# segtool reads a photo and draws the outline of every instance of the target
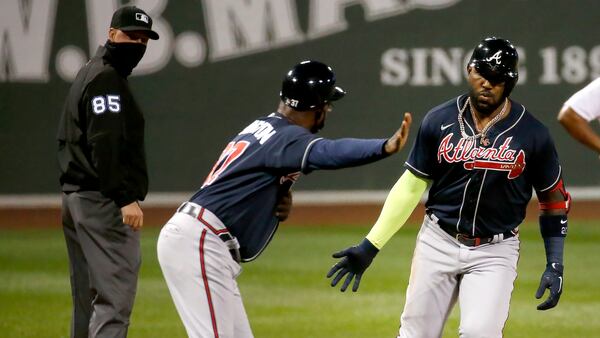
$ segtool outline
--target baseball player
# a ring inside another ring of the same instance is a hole
[[[508,40],[492,37],[483,40],[474,50],[467,67],[470,91],[432,109],[423,119],[415,143],[405,164],[406,170],[389,193],[378,220],[364,240],[358,245],[336,253],[332,257],[341,258],[328,273],[333,287],[348,274],[340,290],[345,291],[354,278],[353,291],[357,290],[363,273],[377,253],[404,223],[418,203],[423,192],[430,185],[424,220],[416,242],[407,294],[398,337],[441,337],[444,324],[457,299],[460,305],[460,337],[500,337],[508,314],[519,254],[518,226],[523,220],[533,187],[537,194],[541,212],[539,218],[541,233],[545,244],[547,263],[535,298],[540,298],[548,287],[551,295],[537,308],[544,311],[557,305],[561,294],[563,282],[563,249],[567,228],[567,214],[570,198],[564,186],[557,154],[548,130],[522,105],[508,98],[518,79],[517,67],[518,59],[517,51]]]
[[[564,104],[558,115],[558,120],[565,128],[571,136],[600,155],[600,136],[590,127],[589,122],[595,119],[600,122],[600,77],[590,83],[585,87],[570,97]]]
[[[159,262],[177,310],[190,337],[253,337],[236,281],[242,269],[240,263],[255,260],[272,239],[280,221],[286,217],[291,201],[288,197],[291,185],[302,175],[321,169],[335,169],[361,165],[379,160],[399,151],[405,145],[411,120],[411,115],[406,112],[400,129],[389,139],[347,139],[329,140],[315,135],[324,125],[327,115],[332,109],[331,102],[340,99],[346,94],[343,89],[335,85],[335,77],[331,67],[316,61],[304,61],[293,67],[285,76],[280,93],[281,101],[276,112],[256,120],[243,129],[228,143],[199,190],[187,202],[183,203],[161,231],[157,245]],[[276,215],[277,206],[284,212]]]
[[[114,12],[108,34],[108,40],[79,72],[70,89],[60,121],[58,135],[60,178],[63,195],[62,221],[69,256],[73,305],[71,337],[126,337],[137,287],[137,278],[141,261],[138,230],[143,226],[143,213],[138,203],[146,197],[148,180],[144,146],[144,118],[129,88],[127,78],[143,56],[149,39],[159,39],[158,34],[152,30],[152,19],[142,10],[133,6],[125,6]]]

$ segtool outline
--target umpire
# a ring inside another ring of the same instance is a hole
[[[144,118],[130,91],[127,78],[143,56],[149,39],[157,40],[159,36],[152,28],[152,19],[142,10],[133,6],[119,8],[113,15],[107,41],[79,72],[69,91],[58,129],[58,155],[62,193],[62,222],[70,263],[70,275],[73,309],[71,324],[71,337],[126,337],[137,285],[137,277],[141,261],[138,230],[143,226],[143,214],[138,202],[146,197],[148,182],[144,145]]]

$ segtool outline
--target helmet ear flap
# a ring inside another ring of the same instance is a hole
[[[505,81],[505,86],[503,95],[504,97],[508,97],[514,88],[516,84],[518,79],[516,78],[514,79],[509,79]]]

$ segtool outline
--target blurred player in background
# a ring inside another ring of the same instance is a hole
[[[255,260],[272,239],[280,221],[286,219],[291,203],[290,188],[300,175],[323,169],[336,169],[362,165],[386,158],[402,149],[407,139],[411,118],[407,112],[401,126],[390,139],[342,139],[334,140],[319,138],[315,134],[324,127],[327,115],[332,111],[332,102],[341,99],[346,92],[336,85],[334,73],[330,67],[317,61],[304,61],[290,69],[284,78],[280,94],[281,100],[277,111],[256,120],[241,131],[228,143],[201,187],[189,200],[181,205],[177,212],[162,229],[158,242],[158,258],[169,289],[179,314],[190,337],[253,337],[236,281],[241,271],[240,263]]]
[[[600,123],[600,77],[590,83],[585,87],[577,92],[568,99],[564,104],[558,115],[558,120],[573,138],[585,145],[600,155],[600,136],[593,130],[589,124],[593,120],[598,120]]]
[[[342,258],[328,273],[333,287],[347,274],[341,290],[345,290],[354,278],[353,292],[357,290],[363,273],[377,253],[410,216],[428,185],[430,186],[424,220],[416,242],[406,299],[398,337],[441,337],[446,320],[456,302],[460,304],[460,337],[500,337],[507,318],[519,254],[518,227],[524,219],[527,205],[535,188],[540,204],[540,227],[546,250],[546,265],[535,297],[540,298],[548,287],[550,291],[549,298],[537,307],[541,311],[557,306],[562,290],[564,241],[567,230],[567,214],[570,199],[564,187],[558,157],[549,132],[525,107],[508,98],[518,79],[517,67],[518,59],[517,51],[508,40],[493,37],[484,39],[475,49],[467,66],[470,91],[434,108],[424,117],[411,152],[405,164],[406,170],[389,193],[378,220],[361,244],[333,254],[335,258]]]

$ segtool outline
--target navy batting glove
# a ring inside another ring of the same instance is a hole
[[[559,301],[562,292],[563,280],[563,272],[564,268],[562,264],[558,263],[548,263],[546,269],[542,275],[539,287],[535,295],[537,299],[541,298],[545,292],[546,288],[550,290],[550,295],[545,301],[537,306],[537,310],[546,310],[555,307]]]
[[[337,271],[337,274],[331,282],[332,287],[336,286],[339,281],[346,275],[348,275],[345,280],[340,290],[344,293],[354,277],[354,283],[352,289],[353,293],[357,291],[359,286],[362,275],[371,263],[373,259],[379,251],[372,243],[365,238],[360,244],[335,253],[331,256],[334,258],[343,258],[339,262],[334,265],[327,274],[327,278],[332,277]]]

